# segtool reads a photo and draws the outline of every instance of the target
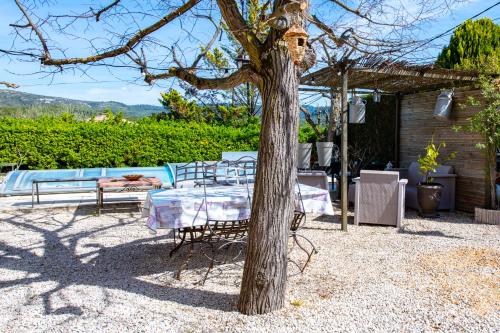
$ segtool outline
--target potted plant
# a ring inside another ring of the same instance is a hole
[[[311,133],[306,130],[300,130],[299,133],[299,142],[297,150],[297,167],[300,169],[310,169],[310,164],[312,148],[312,143],[307,143],[310,139]]]
[[[438,183],[434,183],[430,173],[436,172],[436,169],[441,165],[438,161],[441,149],[446,147],[445,141],[436,146],[432,137],[426,148],[426,154],[423,156],[419,156],[418,160],[420,173],[423,175],[423,181],[417,184],[417,198],[420,210],[420,215],[424,217],[437,217],[438,215],[436,212],[441,200],[441,195],[443,186]],[[454,151],[444,160],[447,161],[455,157],[456,153]]]
[[[329,166],[330,166],[333,153],[334,143],[335,142],[320,141],[316,143],[317,152],[318,158],[318,165],[322,167]]]
[[[300,169],[308,169],[310,168],[310,164],[312,148],[312,143],[300,143],[298,144],[297,157],[298,163],[297,167]]]
[[[320,122],[321,124],[320,118],[315,122],[312,115],[306,107],[300,107],[301,111],[303,114],[306,121],[310,126],[313,131],[313,135],[310,137],[314,136],[316,140],[316,149],[318,161],[318,165],[321,167],[330,167],[332,158],[333,150],[335,145],[333,141],[335,126],[334,128],[335,123],[333,120],[334,112],[332,107],[332,112],[330,115],[332,121],[329,123],[328,128],[321,127]],[[319,110],[317,110],[316,115],[319,116]],[[306,148],[305,145],[303,149],[308,149],[308,145]],[[300,162],[299,165],[300,168]]]

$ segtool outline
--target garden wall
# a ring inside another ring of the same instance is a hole
[[[445,164],[453,165],[457,174],[456,193],[456,209],[473,213],[475,206],[486,207],[488,200],[488,180],[485,173],[486,159],[483,152],[474,147],[476,143],[481,142],[481,136],[468,132],[461,131],[457,132],[452,129],[453,126],[467,125],[469,117],[480,109],[468,106],[464,108],[459,106],[466,103],[468,96],[480,97],[480,90],[456,89],[454,97],[451,116],[449,120],[438,120],[433,118],[433,111],[439,91],[420,93],[403,96],[401,101],[399,158],[401,167],[407,167],[412,161],[416,161],[419,154],[423,154],[426,145],[433,135],[436,142],[445,141],[447,145],[443,151],[445,156],[453,151],[457,151],[457,157]]]

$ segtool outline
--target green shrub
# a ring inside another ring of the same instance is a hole
[[[8,117],[0,118],[0,162],[16,162],[28,169],[111,167],[136,166],[152,166],[163,165],[167,162],[186,162],[196,160],[220,160],[221,151],[256,150],[258,146],[259,125],[253,124],[239,128],[167,120],[157,121],[146,118],[137,122],[127,122],[117,123],[113,121],[95,122],[76,121],[68,117],[43,117],[35,119],[17,119]]]

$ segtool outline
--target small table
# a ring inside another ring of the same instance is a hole
[[[108,192],[140,192],[147,191],[155,189],[160,189],[162,184],[161,179],[154,177],[143,177],[138,180],[128,180],[124,178],[100,178],[97,182],[97,213],[100,214],[101,209],[104,205],[104,199],[103,195],[105,191]]]

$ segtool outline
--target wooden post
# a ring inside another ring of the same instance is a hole
[[[347,221],[348,199],[348,183],[347,179],[348,167],[348,107],[347,99],[348,81],[348,74],[346,68],[344,67],[341,72],[342,78],[342,88],[341,92],[342,96],[342,117],[341,115],[342,122],[341,145],[341,213],[342,217],[341,222],[341,231],[347,231]]]
[[[396,98],[396,111],[395,132],[395,139],[394,160],[394,167],[400,167],[400,156],[399,158],[400,152],[399,154],[400,146],[400,128],[401,106],[401,93],[397,92],[395,96]]]

